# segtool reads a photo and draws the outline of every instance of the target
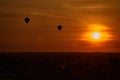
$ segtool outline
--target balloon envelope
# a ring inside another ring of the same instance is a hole
[[[58,25],[58,27],[57,27],[59,31],[62,30],[62,25]]]
[[[26,23],[29,23],[30,19],[31,18],[26,17],[25,20]]]

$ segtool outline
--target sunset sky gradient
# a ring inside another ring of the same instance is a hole
[[[120,4],[120,0],[0,0],[0,51],[3,52],[120,52]],[[92,42],[86,37],[86,35],[97,29],[99,29],[101,33],[105,34],[105,40],[104,40],[100,42]],[[28,24],[25,23],[24,20],[25,17],[30,17],[31,19],[30,23]],[[62,31],[58,31],[56,26],[60,24],[64,27]],[[97,25],[93,30],[91,27],[91,25]],[[103,27],[101,31],[99,28],[99,26]]]

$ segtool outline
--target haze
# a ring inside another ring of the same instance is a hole
[[[120,0],[0,0],[0,51],[3,52],[55,52],[105,52],[120,52],[120,42],[119,44],[120,36],[120,19]],[[106,41],[101,43],[97,43],[97,45],[88,41],[83,41],[82,36],[85,32],[89,32],[88,27],[93,24],[102,25],[106,26],[107,30],[104,30],[104,32],[110,33],[111,37]],[[25,17],[30,17],[31,19],[30,23],[28,24],[25,23],[24,20]],[[60,23],[63,27],[62,31],[58,31],[57,29],[57,25],[59,25]]]

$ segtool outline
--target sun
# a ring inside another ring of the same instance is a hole
[[[103,42],[109,39],[109,34],[105,32],[100,32],[94,31],[92,32],[86,32],[83,36],[82,40],[83,40],[94,43],[97,43],[100,42],[98,43]]]
[[[101,38],[101,34],[98,32],[93,32],[92,37],[94,40],[99,40]]]
[[[105,26],[98,24],[91,24],[93,25],[89,25],[88,28],[85,33],[84,32],[81,39],[88,42],[93,43],[103,43],[109,40],[111,40],[111,36],[109,32],[108,33],[108,28]]]

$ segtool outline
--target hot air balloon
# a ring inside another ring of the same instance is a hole
[[[58,25],[58,27],[57,27],[59,31],[62,30],[62,25]]]
[[[30,19],[31,18],[26,17],[25,20],[26,23],[29,23]]]

